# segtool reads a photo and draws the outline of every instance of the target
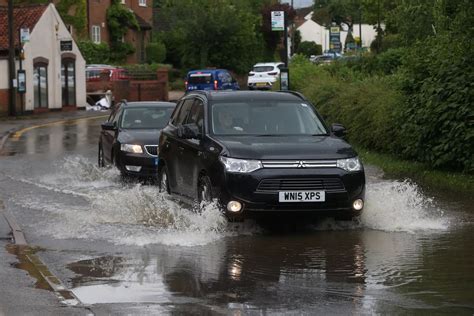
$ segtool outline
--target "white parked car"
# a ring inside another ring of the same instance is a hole
[[[271,89],[274,83],[278,80],[280,73],[280,68],[284,67],[284,63],[280,62],[269,62],[267,63],[258,63],[254,65],[252,70],[248,73],[248,81],[247,85],[250,90],[257,89]]]

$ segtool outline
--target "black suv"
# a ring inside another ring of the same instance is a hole
[[[344,218],[351,218],[359,215],[364,206],[365,178],[363,166],[352,147],[341,138],[345,133],[345,128],[336,123],[329,129],[311,104],[301,94],[294,92],[233,91],[227,92],[196,91],[187,95],[180,100],[167,126],[163,129],[159,142],[159,176],[161,188],[187,202],[217,199],[220,205],[230,219],[240,219],[249,215],[259,213],[289,212],[294,213],[302,211]]]

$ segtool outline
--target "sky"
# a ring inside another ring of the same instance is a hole
[[[314,1],[312,0],[293,0],[294,3],[294,7],[297,8],[312,6]],[[284,3],[291,3],[291,0],[282,0],[279,2]]]

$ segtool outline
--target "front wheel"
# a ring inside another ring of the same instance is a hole
[[[162,167],[158,178],[159,184],[159,191],[163,193],[165,192],[169,194],[170,194],[169,178],[168,173],[166,166]]]
[[[102,145],[103,144],[99,143],[98,150],[98,165],[100,168],[105,167],[104,153],[103,150]]]
[[[211,181],[210,180],[208,176],[203,176],[199,179],[198,186],[198,201],[200,205],[202,201],[207,202],[211,202],[213,198]]]

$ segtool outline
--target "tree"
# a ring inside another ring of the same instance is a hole
[[[163,32],[161,36],[168,50],[167,56],[174,65],[179,67],[200,68],[212,66],[229,68],[239,72],[247,72],[249,68],[254,63],[256,58],[260,58],[263,49],[261,38],[258,33],[260,18],[251,12],[243,9],[244,4],[236,4],[231,0],[176,0],[161,9],[163,15],[172,17],[169,21],[169,30]]]

